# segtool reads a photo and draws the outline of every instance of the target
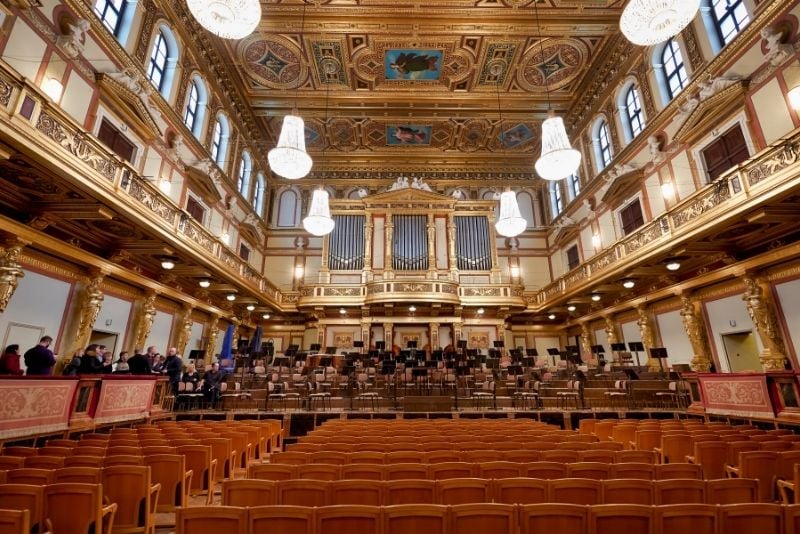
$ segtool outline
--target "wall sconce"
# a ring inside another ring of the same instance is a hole
[[[41,88],[44,93],[55,103],[59,103],[61,97],[63,92],[63,84],[57,79],[53,77],[47,77],[43,83]]]
[[[221,241],[227,246],[230,246],[230,234],[227,232],[223,232],[220,237]]]
[[[414,313],[417,311],[417,308],[413,305],[412,304],[409,308],[409,313],[413,314]]]
[[[787,95],[789,101],[792,108],[796,110],[800,110],[800,84],[798,84],[789,91]]]
[[[666,182],[661,185],[661,189],[662,195],[665,199],[673,199],[675,194],[675,190],[673,184],[670,182]]]
[[[295,278],[299,279],[303,278],[304,274],[304,267],[301,265],[297,265],[294,269],[294,274]]]
[[[521,273],[520,267],[516,265],[510,267],[510,274],[512,278],[519,278]]]
[[[596,249],[600,249],[602,244],[601,240],[601,236],[597,233],[593,234],[591,239],[593,247]]]

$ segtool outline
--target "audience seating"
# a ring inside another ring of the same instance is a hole
[[[103,505],[103,489],[101,484],[72,484],[60,483],[45,486],[43,515],[52,525],[53,533],[82,533],[92,531],[96,534],[110,534],[112,528],[117,507],[116,502],[108,505]]]

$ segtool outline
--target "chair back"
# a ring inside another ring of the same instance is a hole
[[[47,518],[52,524],[53,532],[76,533],[87,533],[91,527],[95,533],[107,534],[102,529],[103,486],[99,484],[87,484],[59,483],[47,485],[44,489],[44,508],[43,517]]]
[[[172,454],[164,455],[160,454],[146,457],[144,461],[151,471],[151,479],[152,483],[161,485],[157,502],[157,512],[171,512],[176,508],[188,505],[187,498],[189,489],[186,483],[186,470],[185,456],[178,454]]]
[[[112,502],[118,503],[115,518],[115,525],[120,528],[134,529],[147,527],[153,518],[157,501],[157,494],[151,500],[151,468],[144,466],[119,465],[107,467],[103,471],[103,485],[104,495]]]
[[[30,526],[28,532],[42,532],[45,530],[42,524],[44,505],[44,487],[36,485],[8,484],[0,484],[0,502],[3,509],[20,511],[27,510],[30,512],[29,517]]]
[[[222,485],[222,506],[251,507],[273,505],[277,502],[277,482],[269,480],[259,480],[241,479],[224,481]]]

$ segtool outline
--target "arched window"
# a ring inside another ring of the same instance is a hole
[[[178,57],[178,46],[174,36],[167,26],[162,25],[157,33],[152,46],[150,57],[147,64],[147,78],[153,85],[165,98],[169,95],[176,66]]]
[[[578,176],[577,172],[570,175],[567,179],[567,183],[571,199],[573,200],[580,194],[581,190],[581,184],[579,174]]]
[[[665,44],[661,53],[661,63],[665,80],[666,89],[670,100],[679,94],[688,84],[688,77],[684,61],[681,53],[680,46],[674,38],[668,40]]]
[[[597,171],[601,171],[610,164],[613,158],[613,154],[610,133],[607,121],[602,118],[597,120],[593,129],[593,142]]]
[[[292,227],[296,226],[298,205],[298,195],[293,189],[287,189],[282,192],[278,198],[277,221],[277,227]]]
[[[644,116],[638,91],[634,83],[625,91],[625,103],[624,101],[625,116],[627,119],[627,125],[630,130],[629,132],[631,140],[644,130],[645,125]]]
[[[259,216],[264,217],[264,206],[266,190],[266,181],[264,175],[258,172],[255,192],[254,209]]]
[[[553,218],[557,217],[564,209],[564,205],[561,188],[559,182],[552,182],[550,185],[550,191],[551,205],[553,212]]]
[[[533,205],[533,197],[528,191],[521,191],[517,193],[517,200],[521,215],[527,222],[527,227],[531,228],[536,226],[535,221],[535,213]]]
[[[211,147],[211,158],[223,169],[226,158],[227,154],[229,132],[229,127],[227,119],[222,115],[218,115],[214,127],[212,134]]]
[[[731,42],[746,25],[750,22],[750,18],[743,0],[709,0],[711,5],[711,14],[713,18],[715,30],[720,42],[720,49]]]
[[[127,2],[124,0],[96,0],[94,7],[94,11],[109,31],[116,36],[120,28]]]
[[[199,107],[199,92],[197,80],[191,80],[187,98],[186,107],[184,113],[184,123],[189,130],[194,131]]]
[[[249,152],[244,151],[242,157],[237,178],[237,187],[240,193],[249,201],[251,200],[250,195],[250,181],[252,169],[252,161]]]

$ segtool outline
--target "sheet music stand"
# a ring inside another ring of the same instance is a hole
[[[657,348],[650,348],[650,357],[658,360],[660,368],[660,377],[663,379],[666,375],[664,364],[664,360],[668,357],[666,348],[661,347]]]
[[[417,347],[417,341],[415,340],[409,340],[408,342],[407,340],[407,344],[406,348],[409,349],[416,349]]]
[[[321,349],[321,344],[315,343],[316,344],[311,344],[309,350],[314,353],[319,353],[319,352]]]
[[[355,340],[357,341],[353,341],[353,348],[357,348],[359,349],[359,353],[361,353],[363,352],[364,344],[363,340]]]
[[[385,351],[385,346],[386,348],[385,341],[376,341],[375,344],[376,349],[380,351]]]
[[[524,354],[528,357],[538,357],[538,351],[535,347],[530,349],[526,349]]]
[[[556,358],[556,357],[560,356],[560,350],[557,348],[552,348],[552,347],[546,349],[549,356],[553,357],[553,365],[555,366],[557,365]]]
[[[636,357],[637,367],[641,367],[639,355],[639,352],[644,352],[644,346],[642,342],[631,342],[627,344],[630,350],[630,351],[634,352]]]
[[[626,343],[610,343],[610,349],[612,353],[612,362],[616,360],[619,362],[620,366],[623,364],[620,353],[626,351]],[[616,356],[613,354],[616,353]]]
[[[336,353],[337,347],[333,346],[334,347],[329,346],[327,348],[326,346],[325,354],[330,355],[335,355]]]

